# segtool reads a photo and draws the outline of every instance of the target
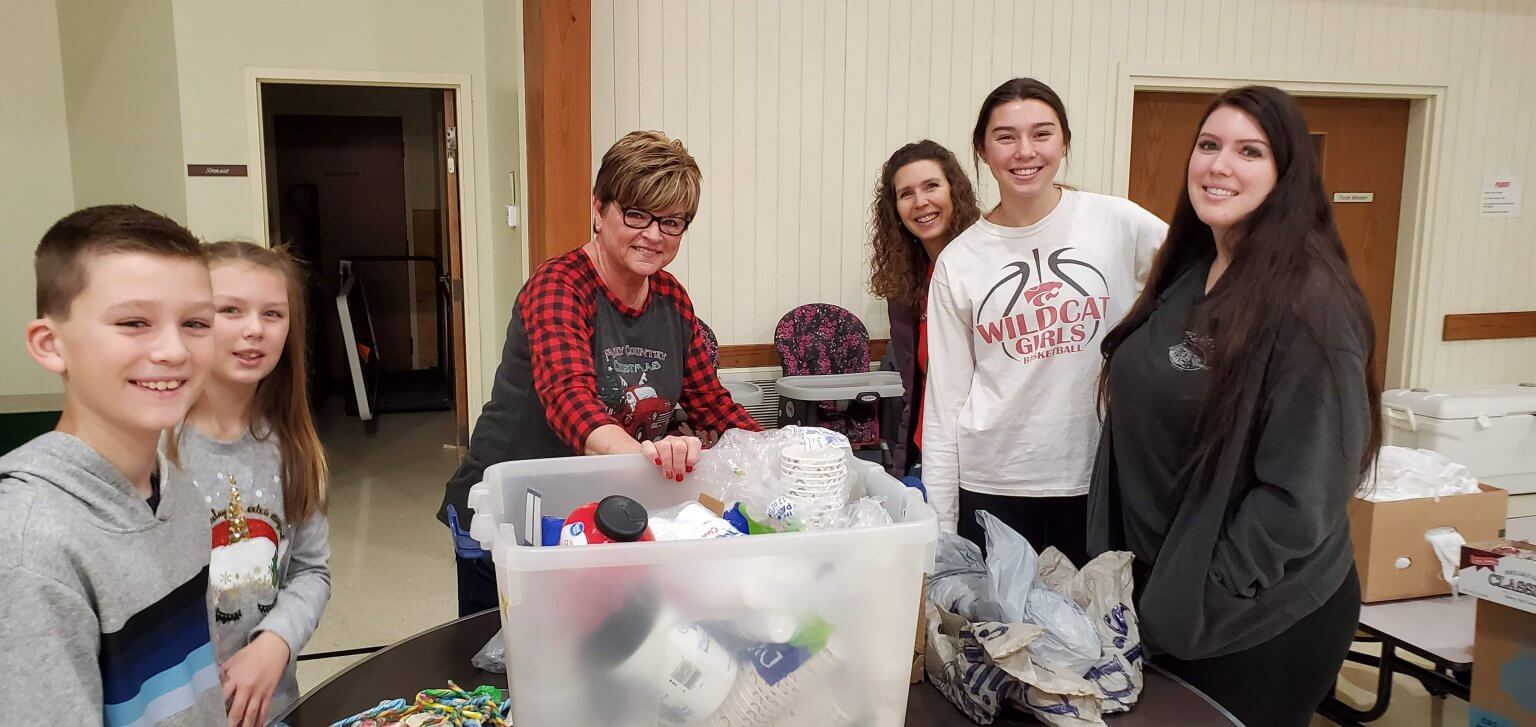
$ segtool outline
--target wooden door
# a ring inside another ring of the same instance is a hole
[[[441,133],[444,189],[444,243],[447,253],[447,274],[449,291],[451,348],[456,425],[455,443],[461,460],[467,450],[469,435],[467,385],[467,349],[464,308],[464,268],[463,264],[458,174],[458,131],[456,119],[456,91],[445,90],[440,93],[439,129]]]
[[[1408,100],[1308,97],[1299,99],[1321,161],[1325,188],[1331,198],[1342,193],[1370,193],[1371,202],[1333,202],[1334,216],[1353,271],[1365,295],[1376,326],[1376,376],[1384,376],[1391,312],[1409,111]],[[1185,182],[1188,161],[1200,120],[1215,94],[1160,92],[1137,92],[1134,99],[1129,198],[1165,220],[1170,220]]]

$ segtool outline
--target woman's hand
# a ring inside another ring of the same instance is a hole
[[[690,436],[669,436],[655,442],[648,441],[640,443],[641,452],[658,466],[666,478],[682,482],[686,473],[690,473],[698,462],[702,446],[699,438]]]
[[[262,727],[268,723],[273,693],[287,666],[291,650],[283,638],[269,631],[264,631],[224,663],[220,669],[223,695],[227,706],[230,727]]]

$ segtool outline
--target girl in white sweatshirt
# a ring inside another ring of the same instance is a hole
[[[1015,78],[999,86],[984,101],[971,139],[977,159],[986,163],[1000,187],[1000,204],[954,240],[937,259],[928,300],[929,373],[924,420],[924,481],[943,528],[985,545],[974,512],[986,509],[1025,536],[1038,551],[1053,545],[1080,566],[1086,559],[1086,493],[1100,427],[1095,405],[1096,382],[1102,362],[1099,342],[1136,299],[1168,226],[1129,200],[1063,188],[1053,182],[1072,139],[1063,103],[1051,87],[1031,78]]]

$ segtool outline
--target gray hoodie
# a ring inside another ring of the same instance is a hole
[[[155,511],[111,463],[74,436],[52,431],[0,457],[0,675],[0,703],[35,707],[37,720],[59,724],[151,725],[221,725],[227,723],[206,615],[208,533],[205,509],[189,482],[162,459],[159,507]]]

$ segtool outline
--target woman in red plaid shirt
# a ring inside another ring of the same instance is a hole
[[[618,140],[604,156],[593,188],[593,239],[578,249],[544,263],[526,283],[517,298],[490,398],[478,421],[465,460],[448,483],[439,518],[461,535],[468,531],[467,491],[490,465],[502,461],[591,454],[643,453],[667,476],[681,482],[698,461],[701,445],[697,437],[666,436],[674,409],[680,406],[695,429],[719,433],[731,428],[760,429],[723,388],[703,344],[690,299],[680,283],[663,269],[677,256],[682,237],[698,209],[701,190],[701,170],[681,142],[654,131],[635,131]],[[487,555],[465,537],[457,537],[460,614],[465,615],[496,606],[495,578]]]

